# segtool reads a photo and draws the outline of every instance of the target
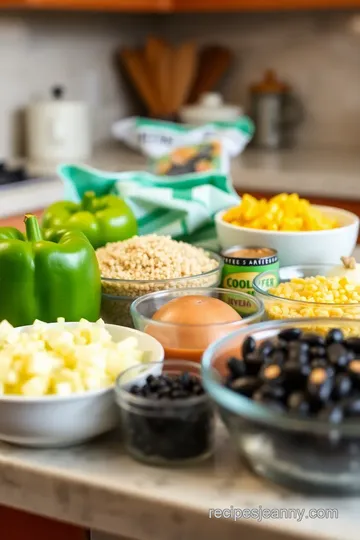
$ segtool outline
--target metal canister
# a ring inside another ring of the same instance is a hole
[[[255,146],[268,149],[275,149],[292,146],[294,142],[294,128],[301,122],[303,115],[303,111],[300,102],[294,95],[288,85],[278,80],[275,73],[269,69],[265,74],[264,78],[261,82],[251,86],[251,115],[256,127],[253,142]]]
[[[222,287],[227,289],[241,291],[250,294],[254,294],[252,283],[256,276],[265,271],[272,271],[266,278],[267,282],[263,284],[265,289],[276,286],[279,281],[279,261],[277,251],[269,248],[234,246],[223,251],[221,254],[224,260],[224,264],[222,278]]]

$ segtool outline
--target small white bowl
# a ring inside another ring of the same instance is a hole
[[[235,226],[226,222],[221,219],[227,210],[218,212],[215,217],[216,230],[221,248],[226,249],[238,245],[246,247],[265,247],[277,250],[281,266],[291,266],[301,264],[319,263],[324,264],[339,263],[341,256],[350,256],[356,245],[359,228],[359,218],[353,213],[333,207],[313,205],[325,215],[338,220],[340,227],[331,230],[302,232],[285,232],[261,230]]]
[[[36,398],[17,396],[0,396],[0,440],[22,446],[42,448],[51,447],[56,448],[69,446],[83,443],[115,428],[119,421],[119,416],[115,400],[114,387],[75,394],[68,396],[47,396]],[[133,329],[114,325],[106,324],[106,328],[115,341],[120,341],[132,336],[138,339],[139,348],[149,352],[148,362],[164,362],[164,351],[162,345],[154,338],[149,335]],[[154,367],[148,368],[144,366],[144,370],[134,382],[141,382],[150,374],[154,374]],[[28,332],[31,326],[19,327],[19,332]],[[68,328],[75,328],[79,323],[65,323]],[[160,371],[157,364],[156,370]],[[51,325],[56,326],[58,322]]]

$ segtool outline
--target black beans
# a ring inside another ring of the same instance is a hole
[[[256,390],[261,386],[262,382],[258,377],[242,377],[244,378],[239,378],[233,381],[230,386],[231,389],[238,393],[246,396],[251,397]]]
[[[269,362],[276,364],[282,365],[285,361],[286,357],[285,351],[280,349],[276,349],[273,353],[269,359]]]
[[[299,341],[297,342],[293,342],[289,343],[288,350],[288,360],[291,361],[295,360],[301,363],[305,363],[309,361],[309,348],[310,348],[308,343]]]
[[[268,340],[260,344],[259,349],[259,356],[265,360],[267,360],[270,355],[271,355],[275,348],[275,344],[272,341]]]
[[[283,381],[283,375],[281,367],[277,364],[265,364],[262,369],[260,373],[260,377],[263,381],[264,382],[270,384],[278,384]]]
[[[170,461],[174,462],[194,459],[210,453],[213,439],[213,410],[211,405],[204,395],[204,390],[200,379],[194,375],[186,372],[178,375],[172,375],[148,376],[143,385],[133,385],[129,390],[133,395],[146,397],[147,401],[139,407],[121,408],[126,443],[131,453],[150,462]],[[198,400],[190,399],[195,397],[204,398]],[[176,399],[176,406],[172,405]]]
[[[263,360],[259,356],[257,351],[248,354],[244,359],[246,374],[250,376],[254,376],[258,374],[260,369],[263,364]]]
[[[302,333],[300,329],[296,328],[289,328],[291,329],[286,329],[282,331],[278,334],[278,338],[287,342],[289,342],[294,341],[299,339]]]
[[[348,398],[343,401],[343,405],[346,415],[350,417],[359,417],[360,415],[360,394],[356,394]]]
[[[303,417],[309,416],[311,408],[309,400],[307,395],[303,392],[293,392],[289,397],[287,403],[288,408],[289,412],[296,414],[300,416],[305,416]]]
[[[204,394],[204,390],[201,383],[198,378],[186,372],[182,374],[172,377],[161,375],[156,377],[150,374],[146,379],[146,383],[141,387],[138,385],[133,385],[130,389],[130,393],[137,395],[141,394],[151,399],[158,399],[159,396],[164,397],[165,395],[170,399],[186,398]]]
[[[244,341],[242,347],[242,355],[244,359],[248,354],[249,354],[254,352],[256,348],[256,342],[255,340],[252,336],[248,336]]]
[[[307,392],[311,397],[321,401],[327,401],[332,391],[333,387],[333,382],[332,377],[328,375],[326,368],[317,368],[312,370],[308,378],[307,385]]]
[[[350,376],[344,373],[340,373],[335,377],[334,384],[332,395],[332,399],[337,400],[347,397],[350,393],[352,389],[352,382]]]
[[[309,351],[309,354],[311,358],[321,358],[326,356],[326,351],[325,347],[319,346],[313,346],[315,347],[311,347]]]
[[[298,328],[289,328],[279,333],[276,338],[265,340],[253,349],[253,341],[245,341],[247,353],[244,358],[245,372],[234,380],[226,383],[233,390],[277,412],[288,412],[301,418],[314,417],[330,423],[337,424],[350,417],[360,417],[360,338],[345,339],[342,331],[338,328],[331,329],[326,336],[314,333],[304,333]],[[229,358],[229,371],[233,373],[235,360]]]
[[[291,391],[302,387],[307,377],[310,372],[310,367],[306,364],[302,364],[296,361],[289,361],[284,365],[283,370],[284,380],[284,384],[289,391]]]
[[[329,360],[332,365],[338,368],[345,368],[351,358],[351,354],[341,343],[335,342],[330,344],[327,348],[327,356]]]
[[[253,395],[253,399],[260,402],[264,401],[267,399],[271,399],[282,400],[286,398],[286,393],[284,387],[280,385],[272,384],[265,384],[259,388]]]
[[[360,359],[354,359],[349,362],[349,363],[347,367],[347,372],[351,378],[352,381],[354,386],[355,387],[360,390]]]
[[[311,369],[322,368],[326,368],[328,365],[328,361],[325,359],[327,358],[314,358],[311,362]]]
[[[325,339],[322,335],[313,333],[306,333],[302,335],[301,340],[303,342],[307,343],[310,347],[319,346],[324,346],[325,344]]]
[[[339,329],[336,328],[329,331],[326,337],[326,343],[327,345],[331,345],[333,343],[339,343],[343,342],[344,338],[343,332]]]
[[[277,339],[276,342],[276,349],[279,350],[287,351],[288,346],[288,342],[282,339]]]
[[[234,379],[238,377],[244,376],[246,372],[246,368],[245,363],[244,361],[234,357],[233,357],[229,359],[228,364],[228,365],[231,375]]]
[[[345,341],[345,345],[348,349],[352,351],[356,354],[360,354],[360,338],[354,337],[353,338],[349,338]]]

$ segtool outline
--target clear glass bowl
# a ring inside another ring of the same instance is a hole
[[[221,256],[208,250],[207,252],[210,258],[218,263],[217,267],[205,273],[193,276],[172,279],[160,280],[125,280],[102,277],[102,290],[101,317],[106,323],[124,326],[133,327],[133,322],[130,312],[130,307],[133,301],[137,298],[150,293],[160,291],[171,289],[182,289],[204,287],[216,287],[220,283],[222,274],[223,264],[223,260]]]
[[[348,420],[338,425],[331,424],[314,419],[297,419],[285,413],[277,412],[236,393],[224,386],[223,381],[227,373],[227,359],[232,356],[240,357],[240,348],[244,340],[251,335],[258,344],[264,340],[273,338],[283,329],[296,327],[306,330],[311,322],[308,318],[282,321],[268,321],[242,329],[212,344],[204,353],[202,364],[203,383],[205,388],[218,407],[222,418],[228,429],[237,448],[255,472],[262,476],[291,488],[314,492],[353,494],[360,491],[360,419]],[[338,328],[345,329],[351,322],[360,337],[360,321],[351,321],[343,319],[316,319],[315,324],[327,329]]]
[[[149,294],[138,299],[131,305],[131,313],[135,328],[152,335],[164,346],[166,358],[182,358],[193,361],[200,362],[204,351],[214,341],[242,327],[262,320],[264,315],[264,308],[262,302],[256,298],[246,293],[220,288],[197,288],[193,289],[172,290]],[[161,307],[174,299],[190,295],[209,296],[223,301],[235,309],[241,315],[242,320],[226,323],[204,324],[177,324],[152,320],[153,315]]]
[[[207,394],[184,399],[162,399],[156,400],[129,393],[132,385],[129,380],[138,379],[144,367],[134,366],[119,376],[115,387],[116,399],[121,411],[123,433],[128,452],[136,459],[150,464],[165,465],[182,465],[200,461],[210,456],[213,450],[214,428],[214,413],[213,406]],[[172,360],[161,363],[155,363],[147,364],[147,373],[152,365],[155,373],[171,376],[178,375],[186,372],[200,380],[201,376],[200,365],[181,360]]]
[[[256,297],[263,301],[265,308],[267,319],[278,320],[305,317],[332,317],[354,319],[360,318],[360,304],[339,304],[321,303],[306,301],[298,301],[286,299],[273,295],[268,292],[268,282],[267,277],[272,278],[273,274],[270,272],[264,272],[255,277],[253,284]],[[292,266],[280,268],[279,273],[280,282],[285,282],[297,277],[303,278],[321,275],[322,276],[328,275],[335,265],[319,265],[314,265]]]

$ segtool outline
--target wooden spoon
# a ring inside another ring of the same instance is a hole
[[[202,94],[213,90],[230,66],[233,56],[230,50],[224,47],[216,46],[210,46],[203,49],[200,56],[198,73],[190,94],[189,103],[197,102],[199,98]]]
[[[186,101],[188,99],[192,84],[194,83],[198,61],[196,45],[192,42],[186,42],[175,49],[173,54],[172,65],[172,83],[171,87],[172,93],[170,97],[170,113],[177,113],[181,107]]]
[[[150,114],[154,116],[161,114],[161,105],[160,103],[153,85],[152,85],[144,52],[139,50],[133,50],[125,48],[120,53],[120,57],[136,89],[147,107]]]

